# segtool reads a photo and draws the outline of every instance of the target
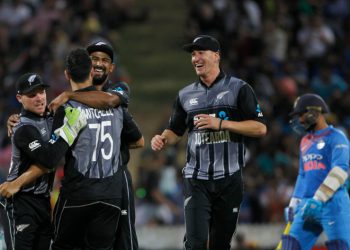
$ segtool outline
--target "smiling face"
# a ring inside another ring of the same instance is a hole
[[[215,52],[208,50],[193,50],[191,54],[191,60],[197,75],[201,78],[201,80],[205,82],[209,81],[214,77],[213,81],[214,80],[220,71],[219,64],[220,59],[220,55],[219,52]]]
[[[115,66],[108,54],[101,52],[97,51],[90,54],[90,57],[92,61],[93,73],[93,84],[95,85],[99,85],[104,84],[109,74],[113,72]]]
[[[16,99],[22,104],[24,109],[41,116],[45,113],[47,102],[45,89],[43,87],[39,87],[28,93],[23,95],[17,94]]]

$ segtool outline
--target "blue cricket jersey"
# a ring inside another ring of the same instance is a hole
[[[296,183],[293,197],[300,198],[309,198],[313,197],[316,191],[328,174],[331,169],[337,166],[348,172],[349,166],[349,142],[347,138],[341,130],[337,129],[332,126],[328,126],[327,128],[308,134],[302,138],[300,145],[299,176]],[[339,188],[337,192],[346,192],[345,184]]]

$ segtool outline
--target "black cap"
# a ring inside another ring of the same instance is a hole
[[[113,62],[114,56],[114,52],[112,46],[105,42],[101,41],[90,44],[90,45],[87,46],[86,50],[88,51],[89,55],[92,53],[97,51],[106,53],[107,54],[108,54],[111,59],[112,63]]]
[[[328,113],[329,109],[327,105],[320,95],[308,93],[301,96],[296,99],[293,106],[293,111],[289,114],[290,116],[299,115],[304,113],[310,110],[314,110],[318,111],[322,113]]]
[[[219,52],[220,50],[220,45],[218,41],[213,37],[206,35],[200,35],[194,39],[192,43],[188,44],[185,44],[183,47],[184,50],[188,52],[192,52],[194,50],[210,50],[214,52]]]
[[[44,83],[39,75],[34,73],[26,73],[19,77],[19,78],[17,81],[17,93],[23,95],[21,94],[26,94],[31,92],[37,88],[40,87],[47,88],[50,86],[49,85]]]

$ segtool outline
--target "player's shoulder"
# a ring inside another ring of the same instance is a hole
[[[117,91],[124,91],[128,92],[130,91],[130,87],[129,87],[128,83],[127,83],[123,81],[118,81],[114,82],[109,82],[108,87],[110,89],[115,89]]]
[[[331,132],[330,134],[331,138],[335,141],[341,141],[347,144],[347,145],[349,144],[349,140],[345,132],[340,128],[336,128],[332,126],[329,126],[329,131]]]
[[[192,82],[183,87],[179,90],[179,94],[182,93],[188,92],[194,90],[199,88],[197,87],[201,84],[200,83],[199,81],[195,81],[193,82]]]

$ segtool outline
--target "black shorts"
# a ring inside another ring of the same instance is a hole
[[[81,201],[65,199],[60,196],[56,204],[54,211],[54,236],[52,249],[73,249],[77,248],[88,249],[112,249],[121,209],[121,199],[97,200]]]
[[[134,195],[131,175],[129,171],[126,167],[123,167],[123,192],[122,203],[121,214],[118,225],[114,247],[115,250],[138,250],[138,242],[135,227],[135,208]]]
[[[209,249],[213,250],[217,249],[224,250],[229,250],[232,237],[236,229],[240,206],[243,196],[243,189],[241,173],[239,171],[233,175],[219,180],[209,180],[184,179],[184,188],[185,200],[184,204],[186,232],[184,243],[185,249],[207,249],[208,239],[209,241]],[[209,240],[208,238],[209,231]]]
[[[6,207],[7,212],[10,223],[10,232],[12,244],[16,250],[36,249],[41,250],[45,250],[49,249],[53,231],[51,221],[51,208],[50,199],[48,196],[29,194],[31,193],[17,193],[12,199],[8,199]]]

